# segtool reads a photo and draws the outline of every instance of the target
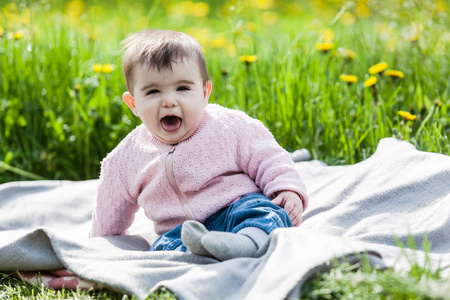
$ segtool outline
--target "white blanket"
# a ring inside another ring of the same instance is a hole
[[[13,182],[0,185],[0,271],[37,271],[67,269],[79,277],[124,293],[133,294],[142,299],[159,287],[167,287],[180,299],[281,299],[299,296],[302,284],[313,274],[327,267],[330,260],[336,257],[356,258],[353,254],[365,251],[382,256],[385,265],[408,271],[411,259],[420,264],[425,262],[425,252],[421,250],[425,233],[432,245],[429,255],[433,268],[443,268],[445,277],[450,270],[450,156],[418,151],[408,143],[390,138],[381,140],[375,154],[359,164],[342,166],[328,166],[318,161],[300,162],[296,164],[306,183],[310,196],[310,205],[299,228],[279,229],[273,232],[265,248],[260,251],[258,258],[241,258],[222,262],[188,253],[170,252],[148,252],[149,245],[155,238],[151,224],[140,211],[131,229],[132,236],[87,239],[91,213],[95,199],[97,180],[76,182],[64,181],[43,181]],[[407,247],[409,236],[415,239],[417,250],[402,250],[395,241],[394,236]]]

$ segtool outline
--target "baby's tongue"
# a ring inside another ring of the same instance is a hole
[[[174,116],[167,116],[161,119],[161,125],[164,130],[168,132],[174,132],[178,130],[181,126],[182,121],[181,118]]]

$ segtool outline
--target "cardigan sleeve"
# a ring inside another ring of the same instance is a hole
[[[302,200],[304,209],[306,209],[308,202],[308,197],[306,187],[288,152],[278,144],[270,132],[261,121],[255,119],[251,119],[243,130],[240,131],[239,147],[240,151],[239,157],[241,168],[251,177],[266,196],[272,199],[276,197],[279,192],[289,190],[297,193]]]
[[[97,198],[96,205],[93,212],[92,219],[92,225],[90,233],[90,237],[94,237],[114,235],[123,235],[127,234],[127,230],[132,224],[135,215],[139,208],[137,201],[131,197],[120,175],[120,170],[112,164],[110,159],[107,158],[102,161],[101,171],[97,193]]]

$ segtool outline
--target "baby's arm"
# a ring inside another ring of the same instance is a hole
[[[90,237],[106,236],[113,235],[122,235],[126,234],[128,229],[134,220],[134,216],[139,207],[136,201],[132,199],[126,188],[116,167],[110,164],[110,160],[106,159],[102,162],[102,166],[97,195],[97,200],[92,217],[92,225],[90,233]]]
[[[302,216],[304,208],[303,207],[303,202],[299,195],[292,191],[281,191],[272,201],[272,203],[281,207],[288,213],[290,219],[294,226],[299,226],[302,220]]]
[[[267,197],[273,199],[274,203],[285,209],[295,227],[301,223],[301,216],[308,204],[308,196],[305,185],[288,152],[279,146],[268,129],[260,122],[256,120],[248,124],[246,131],[241,131],[240,150],[239,155],[243,171],[248,174]]]

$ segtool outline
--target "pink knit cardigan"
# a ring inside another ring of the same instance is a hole
[[[90,236],[124,235],[130,226],[139,207],[143,208],[146,214],[154,223],[156,234],[163,234],[189,219],[195,219],[202,222],[208,217],[245,195],[254,192],[261,192],[270,198],[274,198],[278,192],[288,190],[296,192],[301,196],[305,209],[308,202],[306,188],[288,153],[280,147],[266,127],[258,120],[252,118],[240,111],[226,108],[210,103],[206,108],[201,122],[196,132],[189,138],[176,145],[165,144],[153,137],[143,124],[134,129],[102,162],[96,206],[93,213],[93,220]]]

